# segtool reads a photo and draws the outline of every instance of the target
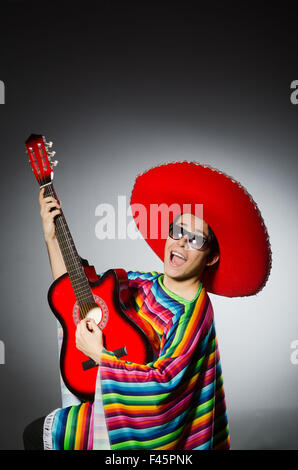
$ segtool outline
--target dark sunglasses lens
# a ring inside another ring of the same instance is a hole
[[[206,240],[203,236],[199,235],[192,235],[192,236],[189,240],[190,245],[194,248],[196,249],[200,249],[205,245],[206,241]]]
[[[183,231],[182,227],[181,227],[177,225],[172,223],[170,226],[169,235],[172,238],[176,240],[177,240],[183,237]]]

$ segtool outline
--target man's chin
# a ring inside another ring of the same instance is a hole
[[[167,276],[167,277],[177,281],[186,279],[187,277],[184,271],[184,270],[178,268],[168,267],[166,267],[164,272]]]

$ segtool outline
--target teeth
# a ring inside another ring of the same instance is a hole
[[[186,259],[183,255],[177,252],[174,252],[173,250],[172,255],[175,255],[183,259],[184,261]]]

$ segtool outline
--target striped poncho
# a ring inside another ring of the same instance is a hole
[[[154,348],[158,350],[157,358],[151,363],[141,365],[116,358],[113,353],[103,349],[101,363],[98,374],[94,403],[80,403],[56,410],[49,415],[45,431],[51,438],[46,440],[49,449],[84,449],[139,450],[145,449],[176,450],[229,449],[229,433],[220,359],[214,323],[213,309],[209,297],[201,283],[194,299],[190,301],[184,299],[169,291],[163,284],[163,274],[152,272],[147,273],[134,271],[129,271],[128,275],[133,304],[136,314],[151,325],[155,335],[151,335]]]

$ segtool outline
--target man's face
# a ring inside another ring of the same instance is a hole
[[[169,277],[178,280],[183,280],[200,277],[206,265],[210,252],[208,247],[202,251],[191,248],[188,244],[186,237],[176,240],[168,237],[165,245],[164,268],[164,272]],[[194,215],[190,214],[181,214],[176,221],[176,225],[181,226],[187,231],[203,236],[207,239],[209,234],[208,231],[208,226],[206,222]]]

